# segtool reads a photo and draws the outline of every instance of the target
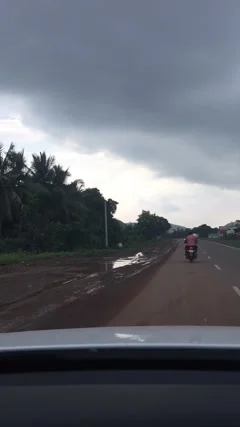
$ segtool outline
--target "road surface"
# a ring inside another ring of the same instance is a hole
[[[193,263],[186,262],[183,257],[183,244],[180,245],[171,257],[157,272],[140,294],[133,300],[114,318],[109,322],[108,326],[179,325],[240,325],[240,250],[207,241],[201,241],[199,245],[199,256],[197,261]]]
[[[114,269],[112,264],[110,271],[94,273],[83,277],[79,274],[72,279],[53,286],[34,296],[24,297],[22,301],[7,305],[0,310],[0,332],[7,332],[18,330],[52,329],[103,326],[133,326],[156,325],[213,325],[240,326],[240,249],[225,246],[207,241],[200,241],[198,258],[193,264],[184,259],[184,245],[181,241],[175,250],[177,243],[173,241],[167,248],[152,249],[149,258],[145,257],[141,263]],[[7,285],[6,277],[8,273],[3,278],[1,285],[3,290]],[[19,276],[19,283],[24,282],[23,276]],[[29,274],[33,284],[32,274],[31,270]],[[82,271],[81,262],[78,267]]]
[[[88,327],[92,327],[106,324],[112,318],[130,301],[137,295],[149,281],[155,270],[167,260],[176,247],[176,241],[166,240],[149,244],[142,248],[142,253],[132,249],[124,249],[110,256],[91,258],[87,259],[80,256],[67,256],[49,260],[37,260],[11,266],[0,266],[0,332],[7,332],[23,330]]]

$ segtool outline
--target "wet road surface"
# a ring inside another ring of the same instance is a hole
[[[109,322],[109,326],[176,325],[240,325],[240,250],[207,241],[200,241],[199,256],[196,262],[192,263],[186,262],[183,257],[183,245],[181,244],[170,258],[156,273],[145,288],[113,319]]]
[[[57,282],[37,294],[4,307],[0,310],[0,331],[69,328],[103,326],[185,325],[240,325],[240,250],[207,241],[200,241],[199,256],[195,262],[190,263],[184,259],[184,247],[181,241],[178,245],[175,241],[164,247],[154,247],[146,253],[144,251],[117,259],[106,258],[100,265],[96,262],[94,267],[83,263],[77,267],[69,266],[64,268],[65,273],[61,283]],[[45,273],[50,274],[51,269]]]
[[[148,281],[148,276],[156,266],[162,263],[174,248],[175,243],[169,241],[150,245],[141,252],[132,251],[130,256],[129,250],[125,250],[125,256],[98,258],[94,260],[85,260],[80,257],[66,257],[62,259],[24,265],[19,265],[2,269],[0,276],[0,332],[35,329],[44,329],[97,326],[106,323],[130,301]],[[136,276],[141,276],[141,280],[136,284]]]

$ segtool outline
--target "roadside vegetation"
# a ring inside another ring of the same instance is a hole
[[[105,252],[104,198],[99,188],[86,188],[82,178],[71,180],[71,171],[60,166],[54,157],[45,153],[33,154],[31,163],[27,164],[23,151],[17,151],[12,143],[7,150],[0,146],[0,264],[20,262],[27,259],[46,258],[76,253],[88,256]],[[107,207],[109,251],[115,250],[120,242],[126,247],[137,247],[144,243],[157,238],[163,238],[170,227],[167,219],[143,210],[134,224],[125,224],[115,218],[118,202],[111,198],[106,201]]]
[[[134,252],[143,250],[147,250],[152,247],[153,244],[156,244],[158,248],[160,247],[164,247],[170,243],[171,238],[167,237],[160,240],[161,241],[156,241],[156,240],[132,242],[132,244],[124,247],[122,250],[120,248],[96,249],[80,249],[77,251],[70,251],[48,252],[26,252],[22,251],[6,253],[0,253],[0,265],[9,265],[13,264],[26,263],[38,260],[55,259],[63,257],[75,257],[90,258],[112,256],[122,256],[122,254],[126,256],[134,251]]]
[[[100,250],[94,249],[88,249],[90,250],[85,249],[85,250],[74,251],[44,252],[36,253],[38,252],[26,252],[22,251],[6,253],[0,253],[0,265],[7,265],[28,262],[38,260],[50,259],[64,257],[70,257],[79,256],[84,257],[105,256],[117,252],[117,249],[104,249]]]
[[[199,238],[209,238],[207,237],[211,234],[214,234],[218,232],[218,228],[213,228],[209,226],[206,224],[202,224],[202,225],[195,227],[191,229],[190,228],[183,230],[178,230],[172,234],[173,237],[178,238],[182,238],[186,237],[187,233],[189,232],[198,234]]]

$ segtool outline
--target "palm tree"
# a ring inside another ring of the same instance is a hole
[[[67,180],[71,175],[69,171],[69,169],[64,170],[61,165],[54,165],[53,167],[53,171],[52,184],[55,186],[60,186],[65,185],[67,184]]]
[[[32,158],[33,158],[30,170],[32,176],[35,182],[37,182],[50,188],[49,186],[59,187],[60,186],[67,185],[67,179],[71,176],[69,170],[69,169],[64,170],[61,165],[55,165],[55,156],[47,156],[45,152],[40,152],[39,155],[33,153]]]
[[[66,199],[66,203],[68,211],[68,216],[69,220],[74,219],[72,218],[77,219],[81,217],[86,210],[86,208],[83,199],[83,191],[85,187],[84,181],[81,179],[76,179],[65,186]]]
[[[26,171],[25,160],[24,155],[24,151],[20,152],[15,152],[15,147],[13,143],[11,143],[7,152],[4,154],[4,148],[2,144],[0,144],[0,236],[2,233],[2,226],[4,221],[9,224],[13,223],[14,219],[16,220],[18,218],[22,208],[22,201],[20,195],[22,187],[23,188]]]
[[[30,171],[34,182],[43,186],[51,195],[50,199],[46,207],[49,216],[56,221],[58,217],[62,221],[69,221],[73,213],[82,208],[82,204],[80,198],[81,193],[84,188],[84,182],[79,179],[67,184],[67,181],[70,176],[69,169],[64,170],[60,164],[56,165],[54,156],[47,156],[45,152],[35,155],[34,153]]]
[[[52,183],[52,182],[54,175],[55,158],[56,157],[52,156],[47,157],[46,153],[41,151],[39,155],[35,154],[32,155],[32,161],[30,171],[34,180],[34,181],[46,186]]]
[[[73,194],[74,193],[78,193],[83,191],[85,187],[84,181],[81,179],[77,179],[71,182],[71,183],[67,185],[67,190],[68,192]]]

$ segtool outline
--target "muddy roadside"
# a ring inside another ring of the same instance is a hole
[[[111,269],[111,265],[118,259],[123,259],[136,255],[136,249],[124,249],[104,257],[68,256],[63,256],[50,259],[41,259],[29,261],[24,261],[18,264],[8,265],[0,265],[0,310],[9,305],[40,293],[45,290],[60,286],[73,280],[79,278],[84,278],[93,273],[101,273]],[[146,251],[152,251],[151,247]]]
[[[47,264],[35,263],[26,271],[19,271],[17,266],[14,272],[6,272],[0,275],[0,295],[6,296],[1,301],[2,305],[0,312],[0,332],[23,330],[46,329],[77,327],[88,327],[104,325],[122,309],[147,283],[154,271],[169,257],[176,247],[176,242],[170,241],[165,244],[156,244],[149,247],[143,252],[133,254],[118,258],[113,256],[88,260],[84,259],[58,259],[52,266],[48,259]],[[24,281],[23,289],[14,294],[14,289]],[[6,291],[10,283],[11,291]],[[19,301],[13,302],[13,297]]]

